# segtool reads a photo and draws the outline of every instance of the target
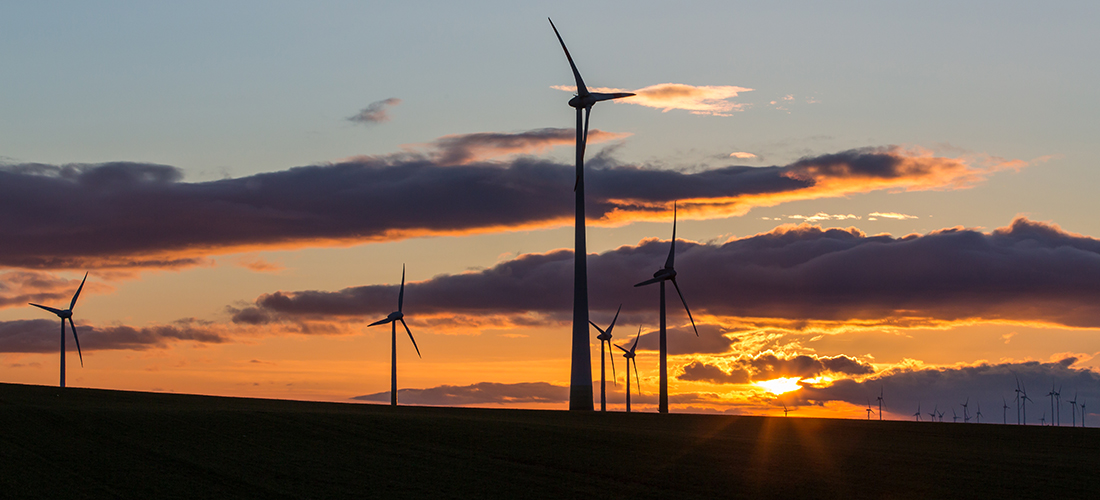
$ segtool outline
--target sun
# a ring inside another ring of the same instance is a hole
[[[754,385],[762,388],[767,391],[777,395],[793,391],[798,389],[802,386],[798,385],[799,377],[789,377],[787,378],[779,378],[766,381],[754,382]]]

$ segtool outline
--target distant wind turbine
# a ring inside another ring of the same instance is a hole
[[[1075,390],[1074,398],[1069,402],[1071,405],[1071,410],[1073,419],[1072,422],[1072,427],[1076,427],[1077,402],[1077,393]]]
[[[957,413],[954,408],[952,408],[953,416],[953,423],[957,423],[958,417]]]
[[[790,410],[787,408],[785,404],[783,405],[784,409],[784,416],[787,417]]]
[[[1061,407],[1060,402],[1060,393],[1063,386],[1060,385],[1055,393],[1056,410],[1052,417],[1056,426],[1060,426],[1060,411]]]
[[[1009,407],[1007,404],[1007,400],[1003,397],[1002,396],[1003,402],[1003,424],[1007,425],[1007,410]]]
[[[970,419],[970,417],[968,411],[968,406],[969,398],[967,398],[965,402],[961,405],[964,411],[964,423],[968,423]]]
[[[1022,394],[1021,385],[1018,376],[1016,378],[1016,387],[1015,392],[1016,394],[1015,401],[1017,412],[1017,424],[1020,425],[1024,422],[1021,419],[1021,413],[1022,405],[1021,392]]]
[[[1082,420],[1082,427],[1085,427],[1085,423],[1086,409],[1085,400],[1082,400],[1081,404],[1080,404]]]
[[[653,274],[653,278],[633,285],[639,287],[655,283],[660,283],[660,310],[659,351],[660,355],[659,366],[659,413],[668,413],[668,399],[666,321],[665,290],[665,282],[670,281],[674,286],[687,312],[690,321],[697,336],[698,332],[689,309],[676,281],[677,273],[674,268],[676,229],[676,205],[674,201],[674,222],[670,250],[664,266]]]
[[[1026,386],[1021,382],[1021,403],[1023,414],[1023,424],[1027,426],[1026,419],[1026,403],[1029,401],[1035,402],[1029,398],[1026,393]]]
[[[590,321],[591,325],[597,329],[600,333],[597,337],[601,342],[601,412],[606,412],[606,391],[605,368],[605,358],[604,345],[607,344],[607,356],[611,356],[611,362],[613,370],[613,383],[617,384],[617,377],[615,373],[614,362],[614,353],[610,351],[612,332],[620,312],[622,305],[620,304],[615,316],[606,330],[602,329],[593,322]]]
[[[83,367],[82,357],[76,328],[72,320],[73,310],[87,278],[88,274],[87,271],[80,285],[72,298],[68,309],[61,310],[50,307],[32,303],[30,305],[46,310],[58,316],[61,320],[60,353],[60,387],[64,388],[66,385],[65,369],[66,365],[65,360],[65,323],[67,319],[70,326],[75,340],[81,365]]]
[[[1041,426],[1045,425],[1045,417],[1046,413],[1044,410],[1044,413],[1040,420],[1040,422]]]
[[[589,346],[589,320],[586,254],[586,245],[584,187],[583,166],[590,112],[596,102],[632,96],[632,93],[593,93],[588,91],[574,62],[560,35],[551,20],[552,27],[566,55],[576,81],[577,93],[567,104],[576,109],[576,161],[575,204],[574,293],[570,394],[570,410],[585,411],[593,411],[591,366]],[[584,111],[582,128],[582,109]]]
[[[977,411],[975,416],[977,417],[977,423],[981,424],[982,411],[981,413],[980,405],[980,401],[976,401],[977,407]]]
[[[387,318],[371,323],[368,327],[387,323],[391,323],[391,405],[397,406],[397,359],[396,336],[396,325],[398,321],[404,326],[415,348],[419,358],[421,355],[412,334],[404,319],[403,310],[403,299],[405,275],[405,268],[403,264],[402,273],[402,279],[398,299],[398,310],[389,314]]]
[[[945,412],[940,412],[938,414],[939,420],[942,424],[944,418]]]
[[[626,412],[631,412],[630,383],[629,385],[630,378],[629,374],[631,362],[633,362],[636,378],[636,383],[638,387],[638,394],[641,395],[640,386],[640,377],[638,374],[636,362],[636,353],[635,351],[640,337],[641,327],[639,327],[639,331],[634,342],[629,350],[625,349],[617,344],[614,345],[624,353],[623,356],[627,359],[626,374]]]
[[[932,417],[932,422],[936,422],[938,406],[938,403],[934,408],[933,412],[930,413],[931,419]]]
[[[1055,400],[1057,392],[1055,390],[1053,383],[1052,384],[1052,388],[1048,395],[1050,399],[1051,403],[1052,426],[1054,425],[1055,415],[1056,414],[1055,409]]]
[[[866,410],[867,414],[867,420],[870,420],[871,415],[876,412],[871,408],[871,407],[869,399],[867,401],[867,406]]]
[[[917,411],[912,415],[915,417],[915,421],[921,421],[922,419],[921,417],[920,402],[918,402],[918,407]]]
[[[879,419],[881,422],[882,418],[883,395],[884,388],[880,386],[880,394],[877,398],[879,409],[878,416],[879,414]]]

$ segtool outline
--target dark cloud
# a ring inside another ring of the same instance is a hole
[[[52,274],[38,271],[17,271],[0,272],[0,308],[9,307],[22,307],[32,302],[50,306],[67,306],[80,283],[80,279],[74,280],[64,279]]]
[[[347,118],[351,122],[364,124],[379,123],[384,122],[389,120],[388,109],[401,103],[401,99],[397,98],[388,98],[388,99],[377,101],[370,104],[355,115]]]
[[[803,224],[720,244],[677,243],[678,283],[697,318],[703,314],[751,318],[778,318],[795,322],[860,320],[902,326],[966,320],[1037,322],[1075,327],[1100,327],[1100,258],[1100,240],[1067,233],[1056,226],[1020,218],[990,233],[961,229],[942,230],[922,236],[868,236],[856,230],[826,229]],[[567,249],[541,254],[526,254],[478,272],[437,276],[429,280],[407,284],[406,304],[421,314],[540,314],[546,319],[566,319],[571,310],[572,254]],[[633,288],[666,260],[668,241],[647,240],[636,246],[626,246],[588,258],[590,301],[594,316],[611,313],[623,303],[622,326],[645,322],[650,330],[658,299],[657,286]],[[392,307],[396,285],[371,285],[335,291],[278,292],[259,297],[252,306],[236,311],[235,321],[254,324],[274,320],[387,314]],[[670,333],[670,338],[685,337],[692,345],[681,352],[723,352],[732,342],[721,329],[705,326],[698,340],[689,330]],[[682,328],[687,319],[674,290],[667,291],[670,324]],[[653,332],[645,334],[643,349],[654,348]]]
[[[552,128],[545,128],[515,133],[478,133],[444,136],[427,145],[433,150],[432,159],[442,165],[459,165],[507,154],[522,153],[532,154],[557,146],[575,144],[576,134],[574,129]],[[588,132],[587,144],[593,144],[626,137],[630,134],[619,134],[593,129]]]
[[[969,399],[968,412],[973,416],[980,405],[983,415],[982,422],[1003,422],[1006,412],[1009,423],[1016,423],[1015,391],[1017,378],[1021,381],[1031,401],[1027,405],[1028,422],[1037,423],[1044,411],[1051,422],[1051,402],[1047,395],[1053,386],[1060,389],[1062,408],[1062,422],[1065,426],[1072,421],[1069,402],[1076,395],[1078,402],[1084,401],[1090,406],[1089,415],[1095,414],[1092,404],[1100,410],[1100,373],[1087,369],[1073,367],[1074,357],[1060,362],[1023,362],[940,368],[906,368],[890,371],[859,381],[848,379],[837,381],[826,387],[807,387],[781,396],[787,404],[821,404],[831,401],[842,401],[857,405],[866,405],[869,399],[877,410],[876,397],[882,392],[886,410],[903,418],[915,413],[919,404],[924,418],[935,408],[946,412],[946,418],[950,420],[953,408],[961,418],[963,414],[962,404]],[[1011,407],[1005,412],[1003,408],[1005,402]]]
[[[569,387],[559,386],[543,382],[504,384],[500,383],[483,382],[466,386],[455,386],[447,385],[426,389],[399,389],[398,394],[399,401],[408,404],[454,406],[479,404],[558,403],[568,400]],[[390,402],[390,391],[351,398],[356,400],[384,402]]]
[[[681,380],[694,381],[703,381],[722,384],[733,384],[772,380],[777,378],[796,377],[803,379],[816,377],[826,373],[846,375],[862,375],[874,373],[874,367],[843,355],[833,357],[810,355],[800,355],[789,357],[780,357],[768,352],[754,356],[728,360],[729,368],[725,369],[713,364],[695,361],[684,367],[682,374],[677,377]]]
[[[190,341],[202,343],[221,343],[229,341],[226,337],[203,323],[190,320],[183,320],[173,324],[147,327],[116,326],[98,327],[81,325],[78,318],[76,322],[82,352],[101,350],[142,350],[165,347],[179,341]],[[57,352],[59,348],[60,321],[53,319],[0,321],[0,352],[17,353],[40,353]],[[66,349],[75,351],[76,347],[72,340],[71,331],[66,326]]]
[[[261,247],[290,247],[345,242],[389,240],[429,234],[452,234],[547,227],[571,223],[573,210],[574,166],[522,156],[503,162],[450,165],[434,159],[433,152],[357,158],[333,164],[309,166],[239,178],[193,183],[182,182],[180,170],[170,166],[121,162],[90,165],[0,164],[0,266],[39,268],[171,267],[201,264],[210,253],[246,251]],[[743,213],[753,206],[879,189],[922,189],[955,185],[988,175],[992,168],[973,167],[960,160],[912,155],[897,148],[867,148],[829,155],[820,166],[810,157],[788,166],[760,167],[733,166],[694,173],[687,173],[617,164],[606,156],[596,155],[586,170],[588,217],[598,224],[664,217],[673,200],[682,199],[681,213],[691,217],[722,217]],[[563,140],[561,130],[545,129],[525,133],[453,136],[441,141],[437,153],[456,161],[490,152],[534,150]]]

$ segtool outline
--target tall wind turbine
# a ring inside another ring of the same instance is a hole
[[[1082,400],[1081,405],[1080,403],[1081,411],[1082,421],[1082,425],[1083,429],[1085,427],[1085,423],[1086,409],[1085,400]]]
[[[398,310],[389,314],[387,318],[371,323],[368,327],[387,323],[391,323],[391,405],[397,406],[397,359],[396,336],[396,325],[398,321],[403,325],[409,336],[419,357],[421,357],[420,353],[412,334],[403,318],[403,299],[405,275],[405,269],[403,264],[402,273],[402,279],[398,299]]]
[[[980,407],[980,401],[976,401],[977,406],[977,410],[976,415],[977,421],[980,425],[981,421],[982,413]]]
[[[615,346],[624,352],[623,356],[627,359],[626,374],[626,412],[631,412],[630,385],[629,383],[630,379],[629,375],[631,362],[633,362],[636,378],[636,383],[638,387],[638,393],[640,396],[640,377],[637,370],[635,352],[640,337],[641,327],[639,327],[639,331],[635,341],[629,350],[628,350],[616,344]]]
[[[958,417],[957,413],[954,408],[952,408],[953,416],[953,423],[957,423]]]
[[[1026,386],[1021,383],[1021,403],[1023,415],[1023,424],[1026,425],[1026,402],[1030,401],[1035,402],[1029,398],[1026,393]]]
[[[65,322],[68,321],[74,336],[80,360],[81,366],[83,366],[82,357],[76,328],[72,320],[73,310],[89,273],[86,272],[85,276],[71,300],[69,308],[64,310],[57,309],[50,307],[32,303],[30,305],[46,310],[58,316],[61,320],[60,355],[60,387],[64,388],[66,386],[65,377]]]
[[[632,96],[632,93],[594,93],[588,91],[560,35],[551,21],[552,27],[566,55],[576,81],[577,93],[567,104],[576,109],[576,170],[575,193],[575,264],[570,394],[570,410],[593,411],[591,366],[589,344],[588,288],[587,283],[585,216],[583,164],[590,112],[596,102]]]
[[[606,412],[606,391],[605,368],[605,360],[604,345],[607,344],[607,355],[611,357],[613,372],[613,382],[617,384],[617,378],[614,367],[614,353],[610,351],[612,332],[621,309],[622,305],[620,304],[615,316],[606,331],[602,329],[593,322],[589,322],[601,333],[597,337],[601,342],[601,412]]]
[[[1056,409],[1056,413],[1052,417],[1054,420],[1056,426],[1060,426],[1060,411],[1061,407],[1060,402],[1060,393],[1062,386],[1060,385],[1055,393]]]
[[[1020,382],[1017,375],[1016,380],[1016,387],[1015,392],[1016,394],[1014,402],[1015,402],[1017,411],[1017,425],[1020,425],[1022,423],[1021,418],[1021,393]]]
[[[660,332],[659,336],[660,368],[659,413],[668,413],[667,346],[665,297],[665,282],[670,281],[674,286],[687,312],[690,321],[697,336],[698,332],[689,309],[676,281],[677,273],[674,268],[676,229],[676,205],[674,202],[674,222],[670,250],[664,266],[653,274],[653,278],[639,283],[633,286],[638,287],[656,283],[660,284]]]
[[[871,407],[869,399],[868,398],[866,411],[867,413],[867,420],[870,420],[871,414],[875,413],[874,412],[874,411]]]
[[[1054,425],[1055,413],[1055,403],[1056,391],[1052,382],[1052,388],[1048,395],[1050,399],[1051,403],[1052,427]]]
[[[932,422],[936,422],[937,417],[938,403],[934,408],[933,412],[929,414],[932,418]]]
[[[790,410],[787,408],[785,404],[783,405],[784,409],[784,416],[787,417]]]
[[[880,422],[882,419],[882,414],[883,396],[883,392],[884,388],[880,386],[880,394],[877,398],[877,400],[879,408],[879,412],[878,413]]]
[[[915,421],[922,421],[921,417],[920,402],[918,402],[918,408],[916,412],[913,416],[915,417]]]
[[[968,406],[969,398],[967,398],[965,402],[961,405],[964,411],[964,423],[968,423],[970,419],[970,417],[968,411]]]

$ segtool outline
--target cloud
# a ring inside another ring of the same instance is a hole
[[[886,235],[869,236],[856,229],[824,229],[812,225],[782,226],[766,233],[716,244],[677,241],[678,283],[702,327],[697,341],[688,329],[678,333],[708,352],[720,351],[733,342],[719,326],[706,327],[707,317],[738,318],[797,329],[823,324],[905,327],[947,325],[953,322],[1025,323],[1087,328],[1100,327],[1100,305],[1093,298],[1100,295],[1100,240],[1063,231],[1058,226],[1017,217],[1010,225],[987,233],[959,228],[901,237]],[[406,303],[415,316],[460,314],[478,318],[506,314],[512,322],[531,324],[568,320],[571,309],[572,251],[558,250],[539,254],[525,254],[484,270],[435,277],[406,285]],[[632,287],[665,261],[670,243],[652,239],[588,257],[590,303],[595,321],[623,304],[622,326],[652,321],[657,299],[655,287]],[[352,287],[337,291],[281,291],[260,296],[251,306],[235,310],[234,322],[257,324],[317,318],[384,315],[390,311],[397,286],[393,284]],[[670,291],[669,315],[672,326],[682,328],[688,323],[675,294]],[[642,342],[652,343],[650,332]]]
[[[922,412],[929,413],[936,407],[950,415],[953,408],[961,418],[963,414],[961,404],[969,400],[968,411],[973,415],[980,404],[983,412],[983,422],[1002,422],[1007,414],[1008,422],[1015,422],[1016,414],[1015,396],[1016,378],[1020,380],[1034,404],[1028,412],[1028,422],[1036,422],[1045,407],[1049,420],[1050,401],[1044,397],[1052,384],[1061,390],[1063,409],[1062,423],[1070,422],[1068,401],[1077,394],[1078,400],[1091,402],[1100,400],[1100,373],[1086,369],[1073,367],[1074,357],[1063,362],[1044,363],[1035,361],[991,364],[987,363],[946,367],[905,366],[860,381],[844,379],[822,387],[807,386],[797,391],[781,395],[788,404],[824,404],[835,400],[861,406],[875,400],[881,389],[887,410],[902,417],[911,416],[920,404]],[[1006,401],[1010,407],[1006,412],[1002,410]]]
[[[461,165],[515,153],[530,154],[542,152],[553,147],[566,145],[571,146],[575,145],[576,137],[575,129],[551,128],[544,128],[517,133],[478,133],[444,136],[426,145],[413,145],[429,148],[434,161],[442,165]],[[630,137],[630,133],[613,133],[594,129],[589,131],[587,138],[587,144],[593,144]]]
[[[743,110],[745,104],[732,101],[739,93],[752,91],[753,89],[735,86],[694,86],[685,84],[665,83],[634,90],[610,88],[588,88],[592,92],[614,93],[629,92],[637,95],[628,98],[616,100],[615,102],[634,104],[660,109],[665,112],[677,109],[686,110],[696,114],[720,116],[730,116],[732,112]],[[576,86],[553,86],[552,88],[576,93]]]
[[[0,272],[0,308],[26,306],[31,302],[54,307],[67,306],[81,283],[81,278],[71,279],[62,278],[53,274],[39,271],[14,270]],[[108,291],[111,287],[92,281],[86,284],[83,294],[92,291]]]
[[[210,264],[209,254],[250,252],[262,249],[384,241],[419,236],[543,228],[570,224],[573,219],[574,166],[523,156],[507,161],[444,166],[427,155],[405,153],[386,157],[360,157],[332,164],[308,166],[232,179],[186,183],[178,169],[164,165],[129,163],[54,165],[32,164],[0,165],[0,266],[31,268],[166,268]],[[879,189],[915,190],[967,187],[1014,162],[972,165],[964,161],[890,147],[861,149],[802,159],[788,166],[758,167],[734,166],[689,173],[618,164],[606,157],[592,158],[586,171],[588,217],[592,224],[619,224],[639,220],[666,220],[673,201],[680,200],[680,215],[691,218],[717,218],[743,214],[755,206],[769,206],[792,200],[836,196]],[[446,139],[455,160],[475,155],[479,148],[518,151],[523,144],[537,149],[557,139],[534,140],[525,132],[512,143],[501,138]]]
[[[785,215],[788,219],[802,220],[806,222],[817,222],[825,220],[860,220],[862,217],[851,214],[828,214],[823,212],[819,212],[811,216],[795,215]]]
[[[726,360],[727,368],[723,368],[715,364],[695,361],[684,367],[683,372],[677,379],[688,381],[702,381],[721,384],[736,384],[772,380],[777,378],[794,377],[801,379],[814,378],[826,373],[846,375],[864,375],[873,373],[874,369],[871,365],[863,363],[856,359],[842,355],[832,357],[812,355],[802,355],[782,357],[770,352],[765,352],[752,356],[747,356]]]
[[[407,404],[450,406],[485,404],[552,403],[560,403],[568,400],[570,388],[542,382],[504,384],[504,383],[481,382],[476,384],[465,386],[444,385],[427,389],[399,389],[398,396],[401,402]],[[390,391],[354,397],[355,400],[378,402],[390,402]]]
[[[869,214],[869,220],[876,220],[873,218],[881,218],[901,220],[913,219],[917,219],[917,216],[910,215],[893,212],[874,212]]]
[[[747,152],[734,152],[729,155],[730,157],[742,159],[748,159],[758,157],[755,154]]]
[[[388,109],[401,103],[401,99],[397,98],[390,98],[373,102],[363,109],[357,114],[347,118],[347,120],[356,123],[364,124],[381,123],[389,120]]]
[[[120,326],[97,327],[84,325],[76,321],[82,352],[102,350],[143,350],[166,347],[175,342],[186,341],[208,344],[229,342],[228,337],[217,327],[193,320],[181,320],[173,324],[144,327]],[[60,321],[55,320],[37,319],[29,320],[0,321],[0,352],[13,353],[44,353],[57,352],[59,348],[58,339]],[[75,350],[75,345],[69,342],[68,349]],[[67,327],[66,335],[72,335]]]

